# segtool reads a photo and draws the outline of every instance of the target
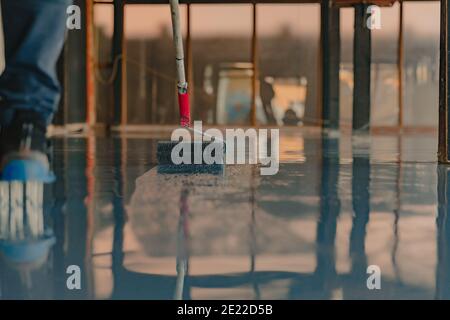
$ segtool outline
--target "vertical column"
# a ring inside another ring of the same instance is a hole
[[[256,102],[258,94],[258,86],[259,70],[258,59],[257,36],[257,8],[255,2],[253,5],[253,17],[252,22],[253,20],[252,35],[252,62],[253,66],[252,87],[252,99],[250,119],[252,127],[257,125],[256,110]]]
[[[87,0],[86,3],[86,92],[86,121],[87,125],[91,126],[96,123],[95,96],[95,86],[94,67],[95,69],[94,60],[94,35],[93,37],[94,29],[94,0]]]
[[[62,81],[63,89],[61,102],[63,103],[62,108],[60,108],[56,117],[60,124],[77,123],[82,123],[86,121],[86,109],[79,106],[85,106],[87,99],[87,81],[86,69],[87,71],[86,51],[79,48],[86,48],[87,44],[86,36],[88,32],[82,32],[78,30],[69,30],[66,37],[63,60],[61,70],[64,75]],[[83,0],[74,0],[72,4],[79,6],[82,12],[86,11],[87,2]],[[83,13],[81,18],[82,30],[85,30],[87,25],[87,17]]]
[[[339,128],[339,76],[340,54],[340,9],[332,4],[332,0],[326,0],[321,2],[321,44],[322,48],[321,52],[322,64],[322,109],[323,127],[335,129]]]
[[[354,62],[354,80],[353,103],[353,129],[361,131],[369,131],[370,127],[370,86],[371,64],[371,31],[366,25],[368,17],[367,9],[369,5],[365,4],[355,4],[354,35],[354,41],[353,56]]]
[[[401,129],[403,126],[403,121],[404,99],[404,83],[403,79],[404,75],[403,69],[404,65],[404,56],[403,52],[404,52],[403,29],[403,3],[401,0],[399,3],[399,23],[398,46],[398,75],[399,87],[398,98],[399,108],[398,121],[398,125]]]
[[[113,64],[117,64],[116,74],[113,85],[114,104],[113,117],[113,123],[116,125],[123,124],[124,120],[123,99],[123,67],[124,59],[123,55],[124,21],[124,5],[123,0],[114,0],[114,22],[112,50],[112,60]]]
[[[449,8],[447,0],[441,0],[441,20],[440,43],[440,60],[439,105],[439,129],[438,152],[438,159],[440,163],[449,163],[449,150],[448,146],[449,140],[449,129],[448,131],[449,115],[448,108],[449,96],[448,94],[449,90],[449,66],[448,62],[450,54],[448,50],[449,28],[450,28],[448,18]]]

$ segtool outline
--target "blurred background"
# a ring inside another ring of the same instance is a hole
[[[249,114],[254,102],[257,125],[284,125],[321,124],[320,80],[320,3],[272,4],[226,4],[218,2],[213,4],[183,4],[181,13],[186,46],[194,118],[209,124],[252,124]],[[90,124],[154,125],[177,124],[178,114],[175,91],[176,79],[169,6],[165,4],[123,4],[123,14],[117,21],[123,20],[123,30],[114,32],[114,4],[110,1],[95,1],[90,4],[80,1],[82,6],[92,5],[92,30],[86,35],[76,31],[70,31],[61,67],[65,72],[67,92],[60,112],[59,123],[83,123],[88,116]],[[403,37],[399,42],[400,3],[381,8],[381,29],[372,29],[371,94],[371,126],[397,126],[399,113],[399,46],[402,42],[403,94],[402,121],[405,126],[437,128],[439,47],[439,1],[404,1],[403,6]],[[354,8],[342,6],[340,21],[341,45],[339,108],[341,126],[352,125],[353,61]],[[114,34],[118,35],[123,48],[114,48]],[[114,110],[115,99],[120,101],[120,110]],[[86,42],[87,54],[79,46]]]

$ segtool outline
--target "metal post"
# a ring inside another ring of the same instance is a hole
[[[440,62],[439,105],[439,129],[438,152],[438,161],[441,163],[449,163],[449,150],[448,146],[449,140],[449,132],[448,128],[449,118],[448,106],[449,98],[448,91],[449,81],[449,66],[448,62],[450,54],[448,51],[449,31],[449,22],[448,20],[449,8],[447,0],[441,0],[441,19],[440,42]]]
[[[340,11],[339,7],[334,6],[330,0],[326,0],[321,3],[321,44],[322,72],[322,109],[323,127],[336,129],[339,128],[339,90],[340,84],[339,80],[340,58]]]
[[[253,20],[252,33],[252,62],[253,66],[252,85],[252,97],[251,112],[250,117],[252,127],[257,125],[256,112],[256,104],[258,93],[258,87],[259,67],[258,63],[257,32],[257,8],[254,2],[252,6],[253,10],[253,17],[252,22]]]
[[[61,119],[64,124],[73,123],[83,123],[87,120],[86,107],[79,107],[87,105],[87,81],[88,77],[86,73],[88,69],[86,60],[87,56],[87,52],[85,48],[87,47],[87,32],[84,32],[87,28],[86,14],[82,14],[82,31],[79,32],[74,30],[67,33],[65,44],[63,61],[64,67],[64,81],[62,84],[64,88],[63,94],[64,96],[64,108],[59,112],[62,112]],[[73,0],[74,5],[79,6],[82,12],[85,13],[87,4],[86,0]]]
[[[124,33],[124,5],[123,0],[114,0],[114,25],[112,43],[112,63],[117,65],[116,73],[113,86],[114,103],[113,118],[113,123],[117,125],[126,123],[126,118],[123,111],[123,65],[125,60],[123,55],[124,53],[123,47]]]
[[[355,4],[354,37],[354,46],[353,50],[354,58],[354,80],[353,103],[353,129],[360,131],[369,131],[370,127],[370,87],[371,65],[371,31],[366,25],[368,16],[367,12],[368,4]]]
[[[95,92],[94,63],[94,39],[93,35],[94,31],[94,5],[93,0],[87,0],[86,3],[86,122],[88,126],[92,126],[96,123],[95,96]]]
[[[397,66],[398,70],[398,79],[399,83],[398,90],[398,102],[399,106],[398,121],[398,125],[401,129],[403,126],[403,119],[404,99],[404,95],[403,97],[404,91],[403,71],[404,63],[404,56],[403,51],[404,53],[403,32],[403,1],[401,0],[399,3],[399,23],[398,46],[398,62]]]

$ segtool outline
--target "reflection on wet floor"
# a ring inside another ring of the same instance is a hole
[[[55,139],[54,164],[57,182],[44,188],[38,185],[24,186],[0,184],[0,298],[194,299],[379,299],[450,298],[450,229],[448,218],[449,168],[436,165],[436,136],[423,134],[363,136],[325,135],[313,129],[280,132],[281,166],[276,176],[260,176],[258,167],[247,165],[227,166],[223,175],[160,175],[155,168],[156,138],[100,138],[96,137]],[[68,290],[66,268],[74,264],[81,268],[81,290]],[[367,268],[376,264],[381,270],[381,290],[367,290]],[[49,252],[36,255],[36,249],[23,250],[38,245],[44,239]]]

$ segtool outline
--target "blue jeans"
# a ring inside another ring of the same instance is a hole
[[[56,65],[63,46],[66,31],[67,7],[71,4],[72,0],[1,0],[3,23],[5,38],[5,46],[6,68],[0,78],[0,125],[7,125],[13,117],[16,110],[33,110],[49,123],[57,108],[60,97],[60,85],[57,78]]]

